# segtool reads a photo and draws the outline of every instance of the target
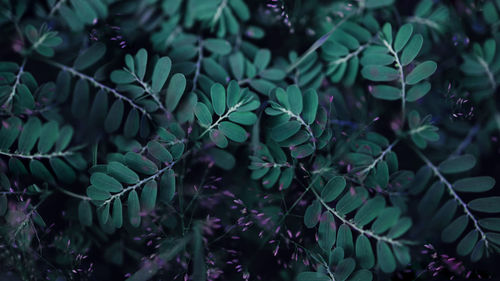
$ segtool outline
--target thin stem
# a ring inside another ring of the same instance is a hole
[[[156,95],[156,93],[153,93],[151,87],[145,82],[140,79],[133,73],[127,70],[125,70],[135,78],[136,82],[138,82],[147,94],[152,97],[155,102],[163,112],[167,113],[168,112],[159,99]]]
[[[312,130],[311,126],[304,121],[300,116],[295,114],[289,110],[281,107],[277,110],[279,110],[285,113],[291,117],[292,118],[296,119],[301,125],[305,127],[308,134],[310,136],[314,151],[316,148],[316,140],[312,131]]]
[[[92,199],[89,197],[85,196],[74,193],[63,188],[57,186],[56,189],[61,192],[67,195],[78,199],[90,201]]]
[[[14,84],[12,87],[11,93],[9,95],[6,101],[2,104],[2,108],[9,105],[9,104],[13,99],[16,93],[17,88],[20,83],[20,81],[22,74],[23,74],[25,65],[27,61],[27,57],[26,59],[25,57],[20,67],[19,68]]]
[[[287,68],[286,72],[289,73],[301,64],[307,57],[313,53],[324,44],[331,35],[344,23],[351,17],[357,13],[351,13],[343,18],[336,24],[326,33],[322,36],[316,41],[313,44],[309,49],[305,51],[305,53],[296,60]]]
[[[477,59],[479,63],[484,69],[488,78],[489,82],[490,83],[493,90],[495,90],[497,86],[494,75],[491,71],[487,62],[482,58],[478,56],[477,55]]]
[[[138,110],[149,119],[152,119],[151,115],[145,109],[138,105],[132,100],[114,89],[101,83],[97,81],[93,78],[74,69],[74,68],[49,60],[42,60],[46,63],[58,68],[71,74],[82,79],[86,80],[96,87],[101,89],[113,95],[117,98],[126,101],[132,107]]]
[[[386,148],[370,165],[361,171],[357,173],[356,174],[361,177],[372,170],[377,164],[379,162],[385,157],[387,153],[391,152],[393,147],[399,142],[399,139],[397,139]]]
[[[191,91],[191,93],[195,91],[197,87],[197,83],[199,76],[201,67],[201,63],[203,59],[203,42],[201,39],[201,37],[198,37],[198,58],[196,64],[196,70],[193,79],[192,83],[193,83]]]
[[[405,120],[406,116],[405,109],[406,111],[406,103],[405,105],[406,99],[406,89],[405,78],[404,74],[403,67],[399,59],[399,57],[396,51],[392,48],[391,44],[385,40],[382,40],[383,43],[389,51],[394,58],[400,75],[401,90],[402,96],[401,95],[402,105],[402,124],[404,125]]]
[[[73,151],[55,152],[47,154],[35,153],[37,154],[25,154],[11,153],[3,151],[0,150],[0,155],[11,157],[27,159],[48,159],[52,158],[69,156],[74,154],[74,152]]]
[[[458,195],[453,188],[452,184],[443,176],[439,170],[424,154],[414,147],[412,147],[416,154],[420,157],[439,179],[447,188],[451,196],[461,205],[464,210],[465,214],[473,221],[474,227],[479,233],[481,236],[481,240],[483,240],[487,249],[489,245],[486,235],[479,225],[478,221],[470,211],[467,206],[467,205]]]
[[[53,15],[56,11],[60,9],[61,5],[65,3],[68,0],[60,0],[56,3],[57,4],[53,6],[49,14],[49,17],[53,16]]]
[[[170,169],[174,166],[176,162],[174,161],[170,163],[170,164],[163,168],[159,170],[154,174],[144,179],[133,185],[129,186],[118,193],[117,193],[113,195],[108,199],[103,202],[102,205],[103,206],[112,202],[115,198],[120,197],[126,193],[133,190],[150,181],[155,179],[161,175],[166,171]]]
[[[358,47],[355,51],[348,54],[343,57],[339,58],[336,60],[329,63],[331,65],[335,65],[344,63],[350,60],[351,58],[356,56],[365,49],[371,44],[371,39],[370,41]]]
[[[315,195],[317,199],[325,208],[326,209],[345,224],[349,225],[349,227],[357,231],[361,234],[366,235],[380,241],[383,241],[394,245],[399,246],[403,243],[402,242],[394,240],[390,238],[384,236],[380,236],[372,232],[373,231],[363,229],[359,227],[355,224],[349,220],[348,220],[341,215],[334,209],[329,206],[328,205],[314,189],[312,189],[312,190]]]
[[[207,128],[198,138],[199,139],[201,139],[205,134],[209,132],[213,129],[221,122],[225,119],[228,118],[231,113],[235,112],[238,108],[244,104],[244,101],[240,101],[240,102],[233,106],[234,107],[229,108],[227,112],[223,115],[219,117],[217,121]]]

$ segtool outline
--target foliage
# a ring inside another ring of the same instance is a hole
[[[494,265],[500,252],[500,195],[497,189],[500,118],[497,94],[500,81],[499,29],[500,1],[366,0],[355,1],[133,0],[0,0],[0,25],[2,32],[0,59],[0,280],[269,280],[328,281],[498,279],[500,272]]]

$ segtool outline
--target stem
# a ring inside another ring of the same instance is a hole
[[[375,168],[376,164],[384,158],[386,154],[390,152],[395,145],[399,142],[399,138],[392,143],[375,159],[373,163],[372,163],[367,167],[361,171],[357,173],[356,174],[361,177],[365,174],[369,172],[374,168]]]
[[[279,110],[285,113],[291,117],[292,118],[296,119],[301,125],[305,127],[311,139],[314,151],[316,148],[316,140],[312,131],[311,127],[298,115],[297,115],[290,111],[284,108],[280,107]]]
[[[146,183],[157,178],[158,177],[166,171],[170,169],[174,166],[176,162],[174,161],[170,163],[170,164],[163,168],[159,170],[154,174],[153,175],[146,178],[133,185],[132,185],[113,195],[102,203],[101,206],[111,203],[115,198],[120,197],[126,193],[137,188]]]
[[[22,75],[24,71],[25,63],[26,65],[27,58],[24,58],[24,59],[21,66],[20,67],[16,76],[16,79],[14,84],[12,87],[11,93],[9,95],[7,99],[2,105],[1,107],[7,106],[11,101],[14,97],[16,93],[17,88],[20,83],[20,80]]]
[[[194,75],[192,83],[193,83],[191,91],[191,93],[195,91],[197,87],[197,83],[199,76],[201,67],[201,63],[203,59],[203,42],[201,39],[201,37],[199,37],[198,40],[198,58],[196,64],[196,68],[195,75]]]
[[[147,94],[152,97],[162,111],[166,113],[168,112],[156,95],[156,93],[153,93],[151,87],[146,83],[140,79],[133,73],[127,70],[125,70],[135,78],[136,82],[138,82]]]
[[[23,154],[11,153],[3,151],[0,150],[0,155],[4,155],[4,156],[20,158],[29,159],[38,159],[43,158],[47,159],[59,157],[63,157],[71,155],[73,155],[73,151],[56,152],[48,154],[42,154],[38,153],[30,155],[28,154]]]
[[[416,153],[426,164],[447,188],[450,194],[463,208],[466,215],[472,220],[474,224],[474,228],[478,231],[481,236],[481,240],[483,240],[487,249],[489,245],[486,235],[479,225],[478,221],[470,211],[467,206],[467,205],[458,195],[453,188],[453,187],[445,177],[441,174],[436,166],[421,152],[417,148],[412,147]]]
[[[398,70],[400,75],[400,79],[402,95],[401,100],[402,98],[402,121],[403,127],[405,120],[406,116],[405,111],[406,106],[405,102],[406,96],[406,89],[405,78],[402,64],[401,64],[398,56],[397,53],[392,47],[386,40],[382,40],[383,43],[395,59],[396,65],[398,66]]]
[[[332,34],[344,23],[351,17],[357,13],[351,13],[343,18],[336,24],[326,33],[322,36],[316,41],[313,44],[309,49],[305,51],[305,53],[294,62],[287,68],[286,72],[289,73],[299,65],[310,55],[323,45]]]
[[[138,110],[143,114],[149,119],[152,119],[151,115],[143,108],[135,103],[131,99],[120,93],[114,89],[101,83],[97,81],[93,78],[74,69],[74,68],[49,60],[42,60],[46,63],[58,68],[71,74],[82,79],[86,80],[96,87],[114,95],[116,98],[121,99],[127,102],[132,107]]]
[[[357,231],[361,234],[364,234],[377,240],[386,242],[394,245],[399,246],[403,243],[400,242],[384,236],[380,236],[376,234],[369,230],[366,230],[359,227],[355,224],[349,220],[345,219],[342,215],[338,214],[337,211],[326,204],[318,193],[313,189],[312,190],[316,197],[319,202],[331,213],[345,224],[349,225],[349,227]]]
[[[497,86],[494,75],[491,71],[489,67],[487,62],[482,58],[478,56],[477,55],[477,59],[479,63],[484,69],[493,90],[495,90]]]
[[[233,106],[234,107],[229,108],[227,112],[223,115],[218,118],[218,120],[205,130],[198,138],[199,139],[201,139],[205,134],[209,132],[217,126],[223,120],[227,118],[231,113],[236,111],[239,107],[243,105],[243,103],[245,102],[241,101],[240,102]]]
[[[87,200],[89,201],[92,199],[89,197],[77,194],[60,187],[56,187],[58,191],[59,191],[69,196],[79,199],[83,200]]]

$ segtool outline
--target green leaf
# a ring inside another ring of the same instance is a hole
[[[338,247],[343,248],[344,252],[345,252],[346,256],[351,255],[353,251],[353,239],[351,230],[349,226],[345,224],[343,224],[339,227],[337,235],[337,242],[336,247]]]
[[[129,193],[128,198],[128,214],[130,222],[130,224],[134,227],[139,227],[141,222],[140,211],[140,205],[138,196],[136,191],[134,190],[133,190]]]
[[[212,129],[209,134],[210,138],[218,147],[222,148],[226,148],[228,145],[228,141],[224,134],[220,131],[217,129]]]
[[[424,82],[415,85],[409,89],[409,90],[406,94],[406,101],[411,102],[412,102],[416,101],[424,96],[429,92],[431,88],[431,84],[428,82]]]
[[[361,73],[363,77],[369,80],[377,82],[383,82],[392,81],[398,79],[400,76],[399,71],[391,67],[375,65],[369,65],[364,67],[363,68],[361,72]]]
[[[302,118],[306,124],[311,125],[314,121],[315,120],[318,106],[318,97],[317,92],[311,89],[305,92],[303,98],[303,109]]]
[[[228,108],[234,107],[240,100],[241,98],[241,93],[240,88],[237,82],[233,80],[231,81],[230,81],[227,87],[227,104]]]
[[[78,215],[80,223],[85,226],[91,226],[92,224],[92,213],[90,203],[86,200],[82,200],[79,202],[78,211]]]
[[[160,200],[166,203],[170,202],[173,198],[175,193],[175,181],[176,183],[175,175],[173,171],[174,170],[167,170],[162,176],[160,180]]]
[[[212,86],[210,91],[211,95],[211,99],[212,105],[216,114],[220,116],[224,114],[226,106],[226,93],[224,88],[221,84],[217,83],[213,85]]]
[[[483,227],[489,230],[496,231],[500,232],[500,218],[485,218],[479,220],[479,224]]]
[[[42,126],[40,137],[38,143],[38,151],[41,153],[45,153],[49,152],[57,140],[59,135],[59,130],[57,122],[53,121],[50,121]]]
[[[377,196],[365,202],[363,206],[359,209],[354,217],[354,221],[356,225],[362,227],[370,222],[378,216],[383,210],[385,206],[385,202],[384,198],[380,196]]]
[[[244,142],[247,138],[247,134],[245,130],[240,126],[228,121],[224,121],[220,123],[219,122],[218,128],[227,138],[236,142]]]
[[[336,281],[345,281],[351,274],[354,270],[356,266],[354,259],[350,258],[349,258],[342,260],[337,266],[334,275]]]
[[[356,259],[359,263],[359,266],[364,269],[368,269],[372,268],[375,264],[375,259],[372,247],[369,240],[366,236],[361,234],[362,235],[359,235],[356,241]]]
[[[114,198],[113,204],[112,217],[113,225],[117,228],[121,228],[123,224],[123,211],[121,199],[119,197],[115,199]]]
[[[18,150],[23,153],[28,153],[32,150],[41,133],[41,127],[42,129],[41,123],[39,119],[35,117],[30,117],[24,126],[19,138],[18,143]]]
[[[386,273],[391,273],[395,271],[396,267],[396,262],[393,254],[391,250],[388,245],[384,242],[380,240],[378,240],[377,245],[377,259],[381,270]]]
[[[283,141],[296,134],[300,129],[301,125],[298,121],[294,120],[287,122],[278,125],[274,127],[271,131],[271,138],[276,141],[279,142]]]
[[[239,124],[246,125],[253,125],[257,120],[257,116],[252,112],[234,112],[229,115],[229,120]]]
[[[300,115],[302,112],[303,106],[302,95],[300,90],[296,85],[292,85],[287,88],[288,103],[290,107],[290,111],[296,115]]]
[[[111,133],[117,130],[120,126],[123,117],[124,107],[123,101],[120,98],[113,103],[105,120],[104,126],[107,133]]]
[[[427,78],[433,74],[436,70],[437,68],[437,64],[433,61],[425,61],[414,68],[411,73],[406,76],[406,82],[408,85],[412,85],[416,84],[422,80]]]
[[[314,153],[314,147],[309,143],[301,145],[292,148],[291,150],[291,154],[293,158],[300,159],[307,157]]]
[[[389,100],[396,100],[401,98],[401,89],[395,87],[384,85],[376,85],[371,88],[371,92],[373,96],[380,99]]]
[[[100,190],[93,186],[89,186],[87,189],[87,195],[93,200],[98,200],[98,201],[102,200],[106,200],[110,198],[111,196],[112,195],[108,192]]]
[[[184,75],[179,73],[175,73],[170,80],[167,90],[165,104],[167,110],[171,112],[174,111],[179,103],[184,92],[186,87],[186,79]]]
[[[153,162],[137,153],[131,152],[127,152],[125,156],[125,161],[127,166],[131,168],[133,170],[147,175],[151,175],[155,174],[158,170],[158,168]]]
[[[195,107],[194,112],[197,118],[201,125],[205,127],[209,127],[212,123],[212,117],[209,110],[205,104],[201,102],[198,102]]]
[[[50,158],[49,162],[56,176],[60,181],[64,183],[69,184],[73,183],[76,179],[76,174],[74,170],[62,160],[59,158]]]
[[[476,243],[478,238],[478,234],[476,230],[475,229],[471,231],[458,243],[457,248],[457,253],[462,256],[464,256],[470,254],[473,249],[473,248]]]
[[[119,162],[113,161],[107,165],[107,173],[114,178],[121,182],[128,184],[134,184],[138,182],[139,178],[137,174],[126,166]]]
[[[231,49],[231,45],[228,41],[220,39],[207,39],[203,41],[203,46],[211,52],[217,54],[222,55],[226,55],[230,53],[232,48]]]
[[[409,40],[411,36],[413,31],[413,27],[412,24],[406,24],[402,26],[401,27],[397,33],[394,42],[394,49],[397,53],[398,52],[403,49],[406,44]]]
[[[91,175],[90,181],[91,183],[94,187],[103,191],[112,192],[119,192],[123,190],[123,186],[115,179],[105,174],[100,172],[96,172]]]
[[[298,274],[296,280],[299,281],[331,281],[330,277],[322,273],[316,272],[302,272]]]
[[[486,176],[483,176],[479,177],[474,177],[462,179],[457,181],[453,183],[453,186],[454,190],[461,192],[484,192],[492,189],[495,184],[495,179],[491,177]]]
[[[374,222],[371,227],[373,232],[377,234],[383,233],[384,232],[396,224],[401,213],[400,209],[397,207],[390,207],[383,210],[378,217]]]
[[[321,204],[319,201],[315,200],[312,204],[308,206],[305,212],[304,217],[304,224],[305,224],[307,228],[312,228],[319,222],[321,214]]]
[[[93,65],[99,60],[103,57],[106,51],[106,47],[104,43],[99,42],[95,44],[94,44],[80,54],[77,58],[74,63],[74,68],[79,71],[84,70]]]
[[[155,65],[152,76],[152,90],[155,92],[159,92],[163,87],[169,75],[171,68],[172,63],[169,57],[163,57],[159,59]]]
[[[423,44],[423,39],[422,35],[418,34],[416,34],[416,35],[412,37],[410,41],[403,50],[400,61],[403,66],[405,66],[411,63],[416,57],[419,53]]]
[[[323,189],[321,193],[321,197],[326,203],[330,202],[334,200],[342,193],[345,188],[346,184],[346,180],[341,176],[335,176],[329,180]]]
[[[117,84],[126,84],[131,83],[135,81],[135,77],[130,73],[126,71],[122,70],[115,70],[110,74],[111,81]]]
[[[475,157],[469,154],[465,154],[465,155],[454,156],[442,162],[438,167],[441,172],[446,174],[450,174],[463,172],[472,169],[475,165],[476,161]]]
[[[473,200],[468,203],[468,207],[473,210],[486,213],[499,213],[500,211],[500,196],[490,196],[492,197],[488,197],[476,199]]]
[[[151,180],[152,181],[147,182],[141,192],[141,197],[140,199],[142,208],[147,211],[151,211],[155,208],[157,193],[157,185],[155,181]]]
[[[349,281],[370,281],[373,279],[373,275],[372,274],[369,270],[363,269],[362,269],[353,273],[350,278]],[[391,1],[393,0],[389,0]]]
[[[135,71],[136,75],[141,81],[144,80],[144,76],[145,76],[148,58],[148,55],[147,51],[143,48],[141,48],[137,53],[135,57],[135,67],[136,67]],[[134,71],[134,69],[131,70]]]
[[[468,224],[468,219],[466,215],[463,215],[457,218],[442,231],[441,236],[443,242],[448,243],[455,242],[453,241],[457,240],[466,228]]]
[[[128,138],[132,138],[136,135],[139,130],[140,123],[139,120],[139,114],[137,110],[138,109],[133,108],[129,113],[125,122],[124,127],[124,135]]]
[[[103,224],[103,225],[107,223],[109,219],[109,214],[110,204],[106,204],[97,208],[97,216],[101,224]]]
[[[148,142],[147,146],[148,150],[148,153],[155,158],[164,163],[168,163],[172,162],[173,158],[169,151],[156,141],[152,141]]]
[[[255,56],[254,63],[255,67],[257,67],[257,69],[261,71],[267,68],[271,58],[271,54],[269,50],[265,49],[260,49]]]
[[[335,242],[336,238],[336,227],[333,215],[327,211],[323,213],[320,219],[320,224],[318,230],[318,242],[320,246],[326,253],[330,252]]]

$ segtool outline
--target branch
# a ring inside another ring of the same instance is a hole
[[[99,82],[93,78],[85,74],[78,71],[71,67],[49,60],[42,60],[46,63],[58,68],[71,74],[75,76],[88,81],[96,87],[114,95],[116,98],[121,99],[127,102],[132,107],[138,110],[148,118],[148,119],[152,120],[151,116],[146,110],[146,109],[138,105],[132,100],[114,89]]]
[[[317,199],[324,207],[345,224],[349,225],[349,227],[357,231],[361,234],[363,234],[369,237],[371,237],[377,240],[386,242],[390,244],[398,246],[402,245],[402,242],[394,240],[390,238],[384,236],[380,236],[372,232],[373,231],[363,229],[359,227],[355,224],[349,220],[348,220],[341,215],[337,213],[337,211],[329,206],[328,205],[314,189],[311,189],[315,195]]]
[[[450,184],[448,180],[444,177],[435,165],[422,153],[416,148],[412,147],[416,153],[426,164],[447,188],[450,194],[458,203],[458,204],[462,206],[466,215],[472,220],[474,224],[474,228],[478,231],[481,236],[481,240],[483,240],[487,249],[489,246],[488,241],[486,235],[482,229],[479,225],[478,221],[470,211],[467,206],[467,205],[458,195],[453,188],[452,184]]]

